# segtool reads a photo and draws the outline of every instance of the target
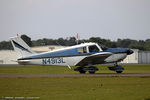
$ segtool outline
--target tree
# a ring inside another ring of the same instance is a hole
[[[56,41],[58,45],[63,45],[64,46],[66,42],[65,41],[63,38],[58,38],[60,39],[56,39],[58,40]]]
[[[119,39],[116,41],[112,41],[108,39],[104,39],[99,37],[92,37],[89,39],[85,39],[79,40],[79,43],[92,42],[99,43],[106,46],[110,48],[114,48],[118,47],[123,48],[129,48],[134,49],[145,50],[150,51],[150,39],[148,39],[144,41],[145,40],[141,40],[137,41],[139,40],[125,39]],[[76,44],[76,38],[74,37],[69,37],[65,39],[61,38],[55,39],[49,39],[45,38],[31,41],[31,38],[26,35],[21,35],[21,38],[30,46],[34,46],[49,45],[58,45],[67,46],[71,46]],[[0,50],[12,49],[12,45],[11,45],[10,41],[1,41],[0,44]]]
[[[4,41],[0,42],[0,50],[8,50],[8,49],[12,50],[13,48],[10,41]]]
[[[92,37],[88,40],[91,42],[101,43],[102,42],[100,37]]]
[[[145,41],[145,45],[144,46],[146,50],[150,51],[150,39],[148,39]]]
[[[67,39],[66,46],[71,46],[76,44],[76,38],[74,37],[70,37],[68,41]]]
[[[21,36],[21,37],[31,48],[32,44],[31,38],[24,34],[22,35]]]

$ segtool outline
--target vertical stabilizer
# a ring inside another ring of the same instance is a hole
[[[31,55],[36,54],[26,43],[22,40],[20,36],[15,36],[17,37],[11,38],[11,42],[16,53],[18,58],[21,58],[26,57]]]

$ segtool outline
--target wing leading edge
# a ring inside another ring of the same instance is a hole
[[[75,65],[76,66],[86,66],[90,64],[94,65],[95,64],[100,64],[105,63],[105,59],[111,55],[113,54],[109,52],[104,52],[102,53],[97,53],[86,57],[80,61],[80,62]]]

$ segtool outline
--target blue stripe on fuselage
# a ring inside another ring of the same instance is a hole
[[[75,55],[79,54],[77,51],[77,49],[67,49],[69,50],[64,50],[53,52],[49,52],[45,53],[32,56],[27,57],[24,59],[28,59],[41,58],[53,57],[66,56],[71,55]]]
[[[118,53],[126,53],[128,49],[124,48],[109,48],[103,51],[105,52]]]

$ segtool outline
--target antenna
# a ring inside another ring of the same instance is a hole
[[[79,34],[77,32],[76,37],[76,44],[80,43],[79,42]]]
[[[19,37],[19,34],[17,32],[17,37]]]

